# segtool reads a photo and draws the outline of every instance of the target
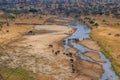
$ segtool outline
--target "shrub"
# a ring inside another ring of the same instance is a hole
[[[95,22],[92,20],[89,21],[90,24],[94,24]]]
[[[95,26],[98,27],[100,25],[97,23],[95,23]]]
[[[0,25],[0,30],[1,30],[3,26],[2,25],[1,23]]]
[[[106,20],[104,18],[102,22],[106,22]]]

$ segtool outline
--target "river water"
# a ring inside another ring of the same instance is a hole
[[[89,39],[90,38],[89,34],[90,36],[91,29],[85,25],[77,21],[72,21],[66,25],[68,25],[68,27],[76,28],[77,29],[76,32],[75,32],[69,37],[65,39],[65,45],[64,46],[65,50],[71,47],[70,45],[71,45],[79,51],[76,55],[80,57],[81,59],[92,62],[102,65],[104,72],[99,80],[119,80],[118,76],[116,75],[112,68],[111,63],[103,54],[102,52],[98,51],[92,50],[88,48],[76,43],[73,39],[77,38],[78,39],[81,41],[85,39]],[[91,58],[84,55],[85,52],[97,52],[100,56],[103,61],[105,61],[105,63],[97,62],[95,61]],[[75,24],[75,26],[72,26],[70,25]]]

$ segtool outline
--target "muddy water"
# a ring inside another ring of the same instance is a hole
[[[103,54],[102,52],[98,51],[92,50],[81,45],[76,43],[73,39],[76,38],[80,40],[81,41],[85,39],[91,38],[89,36],[89,35],[91,31],[91,29],[85,25],[79,22],[73,21],[67,25],[70,27],[77,28],[76,32],[75,32],[69,37],[65,39],[65,45],[64,46],[65,50],[71,47],[68,45],[71,45],[75,48],[79,50],[78,54],[77,52],[77,57],[78,55],[81,59],[92,62],[102,65],[104,72],[102,75],[102,77],[98,80],[119,80],[117,75],[115,73],[112,68],[111,63]],[[89,52],[87,51],[92,52],[97,52],[101,57],[101,59],[105,61],[105,63],[97,62],[95,61],[91,58],[84,55],[85,52]],[[72,24],[76,24],[76,26],[71,26]]]

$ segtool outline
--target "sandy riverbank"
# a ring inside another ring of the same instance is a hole
[[[98,43],[89,39],[85,39],[85,40],[79,42],[79,44],[80,44],[90,49],[94,50],[99,51],[100,49],[99,45],[97,44]]]
[[[84,46],[92,50],[99,51],[100,51],[100,46],[97,44],[98,43],[90,39],[86,39],[84,40],[79,42],[79,44]],[[98,62],[104,62],[101,58],[99,54],[96,52],[87,52],[85,53],[84,54],[84,55],[89,57]]]

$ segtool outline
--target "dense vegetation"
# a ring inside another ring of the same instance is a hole
[[[2,3],[1,6],[1,10],[3,10],[8,9],[8,13],[12,11],[9,11],[9,9],[16,10],[17,11],[13,11],[13,13],[17,13],[16,14],[20,13],[21,9],[25,14],[25,12],[29,12],[38,13],[42,15],[49,15],[47,14],[56,15],[63,16],[63,15],[68,17],[69,16],[75,17],[76,18],[82,15],[104,15],[108,16],[112,15],[113,17],[120,18],[120,10],[119,6],[120,8],[119,2],[120,4],[120,0],[27,0],[23,2],[22,0],[20,1],[22,2],[18,2],[18,0],[11,0],[11,2],[10,4],[10,0],[5,0],[3,5]],[[12,3],[12,2],[16,2],[17,3]],[[6,5],[5,3],[6,1]]]

